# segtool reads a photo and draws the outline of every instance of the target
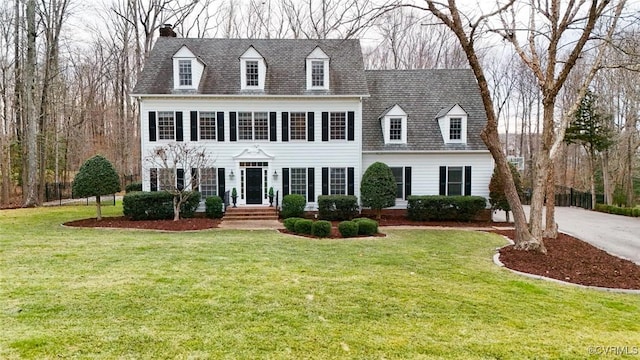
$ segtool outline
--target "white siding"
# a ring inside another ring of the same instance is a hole
[[[368,153],[363,155],[363,173],[373,163],[377,161],[385,163],[390,167],[411,167],[412,174],[411,195],[439,195],[439,170],[440,166],[472,166],[472,177],[471,195],[484,197],[488,199],[489,195],[489,184],[493,171],[494,165],[493,160],[489,152],[434,153],[405,154],[378,154]],[[397,201],[396,207],[406,207],[406,201]]]

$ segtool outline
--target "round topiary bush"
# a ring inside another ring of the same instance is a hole
[[[331,234],[331,227],[332,227],[330,222],[325,220],[318,220],[320,221],[313,222],[311,232],[312,235],[322,238],[327,237]]]
[[[302,234],[311,234],[312,229],[313,221],[309,219],[301,219],[295,222],[295,233]]]
[[[377,233],[378,233],[378,222],[374,220],[367,218],[357,218],[357,219],[352,220],[358,224],[358,234],[363,235],[373,235]]]
[[[287,230],[291,232],[295,232],[295,223],[300,220],[302,219],[298,217],[289,217],[291,218],[286,218],[283,222],[284,225]]]
[[[342,237],[346,238],[350,237],[354,237],[358,235],[358,223],[353,221],[343,221],[338,224],[338,229]]]

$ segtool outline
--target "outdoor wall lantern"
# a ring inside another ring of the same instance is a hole
[[[278,175],[277,170],[274,170],[273,177],[275,179],[279,178],[278,177]]]
[[[234,179],[235,175],[232,169],[229,174],[229,178],[232,179]]]

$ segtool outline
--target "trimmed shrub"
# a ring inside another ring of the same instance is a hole
[[[407,209],[408,219],[416,221],[423,221],[434,220],[439,221],[443,220],[464,221],[470,221],[484,209],[486,205],[486,199],[478,196],[409,196]]]
[[[361,235],[373,235],[377,233],[378,233],[378,222],[374,220],[367,218],[357,218],[353,220],[351,220],[358,224],[358,234]]]
[[[319,220],[312,223],[311,234],[318,237],[323,238],[328,237],[331,233],[332,224],[328,221],[323,220]]]
[[[357,197],[350,195],[323,195],[318,197],[318,202],[319,218],[324,220],[335,221],[349,220],[355,217],[358,212],[358,204]]]
[[[620,207],[613,205],[600,204],[596,204],[594,208],[595,211],[607,213],[616,215],[620,215],[632,217],[640,217],[640,208]]]
[[[283,222],[284,225],[287,230],[295,233],[295,223],[300,220],[302,219],[298,217],[289,217],[291,218],[286,218]]]
[[[360,190],[361,202],[364,207],[370,207],[375,213],[378,220],[381,218],[382,209],[394,206],[397,194],[397,186],[396,181],[391,169],[385,163],[379,162],[375,162],[368,167],[362,177]]]
[[[295,232],[299,234],[311,234],[312,229],[313,221],[309,219],[299,219],[299,220],[295,222]]]
[[[180,218],[193,218],[197,209],[199,208],[201,198],[201,194],[196,191],[191,192],[184,192],[182,196],[188,197],[186,201],[181,205],[180,210]]]
[[[127,193],[139,191],[142,191],[142,183],[140,182],[133,182],[135,183],[128,184],[125,188],[125,192]]]
[[[342,237],[346,238],[350,237],[354,237],[358,235],[358,229],[359,227],[357,222],[351,221],[343,221],[338,224],[338,229]]]
[[[282,203],[282,207],[280,213],[281,217],[285,219],[293,217],[302,217],[306,206],[306,200],[303,195],[295,194],[288,194],[283,197]]]
[[[640,208],[634,208],[632,213],[634,217],[640,217]]]
[[[162,191],[163,192],[133,192],[126,194],[123,198],[123,215],[133,220],[150,220],[173,219],[173,197],[170,193]]]
[[[206,217],[218,219],[223,217],[223,201],[221,197],[216,196],[212,196],[205,199],[205,211]]]

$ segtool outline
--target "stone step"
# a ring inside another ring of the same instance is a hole
[[[278,216],[277,211],[275,207],[253,206],[241,206],[235,208],[231,207],[227,207],[223,220],[277,220]]]

